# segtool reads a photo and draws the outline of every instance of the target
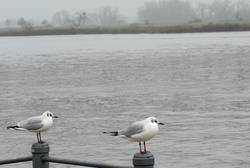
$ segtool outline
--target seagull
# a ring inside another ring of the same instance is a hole
[[[137,121],[133,123],[126,129],[119,131],[103,132],[104,134],[108,134],[112,136],[120,136],[129,139],[130,141],[139,142],[140,153],[143,154],[147,153],[145,140],[146,141],[147,141],[154,137],[159,131],[159,125],[164,125],[164,123],[159,122],[157,118],[153,117],[149,117],[141,121]],[[142,150],[142,143],[143,141],[144,149],[145,150]]]
[[[35,132],[37,133],[37,137],[38,143],[43,143],[43,142],[41,138],[41,132],[43,132],[49,129],[53,124],[53,118],[59,118],[52,113],[53,112],[47,111],[42,114],[43,115],[31,117],[25,120],[19,122],[15,125],[11,126],[8,126],[7,129],[22,130],[27,130],[31,132]]]

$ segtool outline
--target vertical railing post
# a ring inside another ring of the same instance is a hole
[[[133,161],[134,168],[153,168],[154,166],[154,158],[153,154],[150,153],[152,152],[147,151],[147,153],[141,154],[143,153],[138,153],[134,154]]]
[[[43,162],[42,157],[48,157],[49,155],[49,144],[47,143],[34,143],[32,146],[31,150],[32,154],[33,166],[33,168],[49,168],[49,162],[44,161]]]

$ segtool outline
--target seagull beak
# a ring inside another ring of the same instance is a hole
[[[163,123],[158,123],[158,125],[166,125]]]
[[[53,118],[60,118],[57,116],[53,116]]]

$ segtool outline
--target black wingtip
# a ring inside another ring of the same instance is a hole
[[[15,125],[16,126],[7,126],[7,129],[15,129],[19,127]]]
[[[111,136],[118,136],[119,134],[119,132],[117,131],[108,132],[104,131],[103,133],[105,134],[109,134]]]

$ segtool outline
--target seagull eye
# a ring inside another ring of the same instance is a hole
[[[49,115],[52,117],[52,114]]]

